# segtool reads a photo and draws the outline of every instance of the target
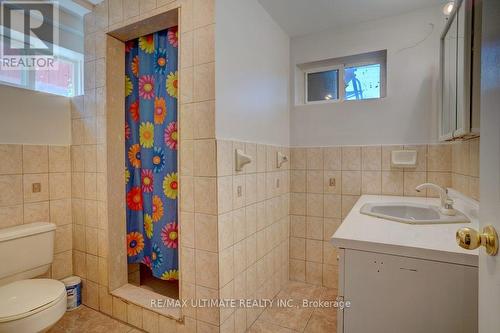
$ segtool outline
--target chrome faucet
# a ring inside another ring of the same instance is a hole
[[[441,202],[441,205],[440,209],[441,213],[445,215],[452,216],[456,214],[456,212],[454,208],[453,207],[454,202],[453,199],[449,198],[447,189],[435,184],[431,183],[424,183],[420,185],[419,185],[414,189],[418,192],[419,192],[425,188],[431,188],[437,190],[439,194]]]

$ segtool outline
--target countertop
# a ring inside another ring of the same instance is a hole
[[[465,226],[478,229],[478,205],[471,200],[456,197],[449,193],[455,201],[454,207],[466,215],[471,221],[470,223],[458,224],[414,225],[391,221],[361,214],[359,209],[367,202],[413,202],[439,206],[440,202],[439,198],[408,197],[392,196],[366,195],[361,196],[341,225],[334,234],[331,239],[332,244],[339,248],[351,249],[389,254],[472,266],[478,266],[478,250],[470,251],[461,248],[456,244],[455,234],[458,229]]]

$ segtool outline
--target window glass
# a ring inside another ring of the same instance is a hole
[[[58,70],[36,70],[35,75],[35,90],[45,92],[66,96],[74,96],[75,94],[74,84],[75,76],[75,64],[69,61],[62,59],[56,59]]]
[[[381,97],[381,64],[371,64],[369,65],[346,67],[344,70],[345,92],[345,100],[357,100],[379,98]]]
[[[25,68],[13,69],[0,69],[0,84],[5,84],[32,90],[65,96],[72,97],[83,93],[83,54],[59,47],[58,52],[54,60],[54,69],[30,69]],[[0,48],[3,47],[1,35],[0,36]]]
[[[326,71],[311,73],[307,73],[307,101],[309,102],[329,100],[338,100],[338,95],[339,70],[330,70]]]

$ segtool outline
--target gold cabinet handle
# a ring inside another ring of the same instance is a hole
[[[459,229],[456,233],[456,240],[459,246],[465,249],[470,250],[474,250],[480,246],[484,246],[488,255],[495,256],[498,252],[498,236],[496,231],[493,226],[490,225],[483,228],[482,233],[479,232],[471,228],[466,227]]]

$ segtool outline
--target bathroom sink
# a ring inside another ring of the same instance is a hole
[[[408,224],[437,224],[460,223],[469,223],[470,221],[466,216],[458,211],[457,211],[455,216],[450,216],[442,214],[438,206],[410,203],[394,202],[396,203],[367,203],[362,206],[359,213],[380,218]]]

